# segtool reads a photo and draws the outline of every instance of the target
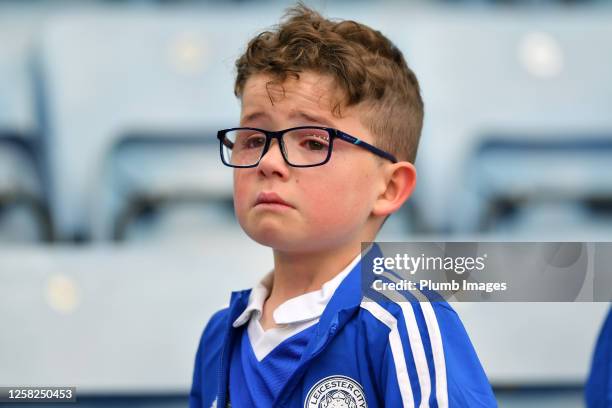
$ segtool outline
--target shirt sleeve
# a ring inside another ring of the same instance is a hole
[[[216,374],[219,368],[221,351],[223,346],[224,332],[224,328],[227,323],[227,315],[228,309],[226,308],[215,313],[209,320],[204,329],[200,338],[195,358],[192,381],[192,384],[189,395],[189,408],[208,408],[215,405],[213,401],[215,400],[218,383],[218,378]]]
[[[405,301],[391,304],[384,307],[372,301],[366,306],[378,320],[386,325],[389,330],[379,377],[379,387],[385,407],[483,407],[498,407],[488,380],[470,340],[456,312],[446,302],[409,302]]]

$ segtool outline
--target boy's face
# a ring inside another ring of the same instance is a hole
[[[261,244],[283,251],[313,251],[332,248],[352,241],[361,236],[378,195],[384,190],[383,165],[376,156],[364,149],[336,139],[334,143],[330,161],[321,166],[306,168],[291,167],[283,159],[278,145],[275,140],[256,168],[234,169],[234,201],[236,215],[241,226],[250,237]],[[359,121],[359,109],[342,108],[342,119],[332,115],[332,109],[338,95],[331,78],[310,72],[301,72],[299,81],[290,77],[281,85],[269,85],[271,77],[261,74],[247,79],[242,96],[242,109],[240,126],[261,128],[275,131],[297,126],[314,125],[336,128],[372,144],[375,140],[370,133]],[[256,204],[262,193],[274,193],[289,205],[273,204]]]

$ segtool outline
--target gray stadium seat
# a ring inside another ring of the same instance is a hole
[[[40,22],[42,13],[26,9],[21,9],[7,5],[0,5],[0,240],[3,244],[35,242],[41,240],[50,240],[53,236],[52,227],[44,189],[43,171],[37,149],[36,128],[31,73],[29,66],[32,39]]]
[[[612,149],[612,137],[604,135],[596,138],[559,136],[556,141],[549,137],[544,139],[533,136],[520,139],[500,136],[487,139],[476,151],[468,162],[465,177],[473,181],[456,200],[457,213],[462,215],[454,224],[456,230],[473,232],[482,231],[511,234],[564,234],[557,237],[591,233],[599,235],[606,234],[612,236]]]
[[[9,242],[24,242],[49,241],[53,239],[53,230],[45,197],[38,157],[31,140],[17,134],[13,134],[0,131],[0,241]]]
[[[272,24],[277,17],[271,13],[237,15],[229,30],[224,22],[227,13],[208,9],[168,12],[163,10],[145,9],[118,12],[103,9],[92,12],[75,12],[49,19],[40,38],[41,56],[39,70],[43,73],[44,101],[49,110],[49,120],[47,128],[48,158],[54,188],[51,194],[52,209],[59,235],[66,238],[93,236],[93,225],[100,225],[98,206],[101,176],[108,153],[116,146],[119,138],[131,129],[151,129],[154,133],[168,134],[183,129],[213,129],[233,126],[239,121],[239,103],[233,95],[233,62],[241,52],[246,40],[264,24]]]
[[[405,18],[400,12],[389,18],[390,35],[405,52],[408,62],[414,69],[421,83],[426,109],[426,118],[417,167],[423,176],[419,198],[427,223],[439,231],[456,228],[460,212],[456,209],[456,196],[477,181],[466,177],[461,170],[486,135],[503,133],[517,136],[539,134],[556,139],[559,133],[577,135],[612,134],[612,82],[609,77],[612,70],[612,10],[608,7],[584,7],[579,9],[550,8],[540,14],[524,8],[438,9],[414,13],[404,32],[396,22]],[[520,177],[520,166],[514,166],[509,176]]]
[[[204,236],[220,229],[231,229],[231,225],[238,226],[233,217],[232,194],[232,170],[220,164],[218,140],[209,136],[215,131],[203,132],[161,134],[153,132],[131,133],[120,137],[107,156],[96,214],[93,235],[95,239],[123,241],[157,241],[182,237]]]

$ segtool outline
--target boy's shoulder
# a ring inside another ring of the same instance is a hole
[[[497,406],[490,384],[467,332],[457,312],[444,300],[417,301],[404,298],[391,299],[382,296],[374,300],[366,297],[361,303],[358,318],[370,359],[379,362],[388,376],[394,376],[398,378],[408,378],[408,372],[416,372],[420,385],[420,392],[435,393],[437,403],[459,406],[490,407]]]
[[[209,319],[201,333],[197,351],[196,359],[201,360],[202,367],[211,367],[217,364],[216,358],[221,352],[225,340],[229,322],[228,321],[230,314],[230,308],[227,306],[215,312]]]
[[[433,323],[439,320],[450,320],[461,325],[461,320],[453,307],[438,294],[434,292],[420,295],[419,298],[415,297],[414,292],[400,291],[388,293],[369,290],[363,296],[360,306],[360,317],[366,320],[375,320],[384,325],[389,326],[393,321],[410,319],[425,320]]]
[[[201,334],[198,349],[206,348],[209,354],[218,348],[220,350],[224,338],[224,334],[227,328],[230,309],[229,306],[216,311],[208,320]]]
[[[250,294],[253,289],[246,289],[232,292],[230,302],[214,313],[209,319],[204,329],[202,336],[203,339],[207,339],[212,336],[217,338],[219,333],[228,331],[229,320],[232,311],[236,312],[236,310],[242,311],[247,305]]]
[[[204,336],[209,332],[215,332],[224,328],[227,323],[227,319],[229,318],[229,313],[230,309],[228,305],[216,311],[216,312],[211,316],[206,325],[204,331]]]
[[[360,305],[359,312],[356,317],[365,328],[370,336],[379,338],[388,342],[389,338],[389,332],[395,331],[408,334],[409,337],[420,336],[426,336],[433,341],[432,337],[437,337],[441,342],[443,337],[456,335],[467,336],[465,329],[457,313],[447,302],[442,300],[426,301],[408,300],[402,297],[390,298],[379,296],[375,298],[364,297]]]

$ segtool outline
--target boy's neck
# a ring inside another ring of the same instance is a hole
[[[361,240],[344,246],[322,251],[295,254],[274,250],[274,261],[273,284],[269,295],[264,304],[260,324],[264,330],[276,327],[273,317],[273,313],[279,305],[292,298],[321,289],[324,283],[332,279],[348,266],[351,262],[361,251]]]
[[[345,268],[360,252],[360,245],[353,245],[329,250],[303,254],[285,253],[278,251],[274,251],[274,277],[272,290],[268,299],[278,299],[280,303],[297,296],[320,289],[324,283],[330,280]]]

